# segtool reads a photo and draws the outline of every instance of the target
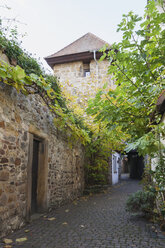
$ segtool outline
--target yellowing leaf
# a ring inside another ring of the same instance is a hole
[[[67,222],[63,222],[62,225],[68,225],[68,223]]]
[[[9,244],[13,243],[12,239],[5,239],[7,238],[3,239],[3,241],[5,244]]]
[[[56,219],[55,217],[50,217],[52,218],[48,218],[47,220],[52,221]]]
[[[16,239],[16,242],[22,242],[27,241],[27,238],[25,237],[20,238]]]
[[[17,65],[14,70],[13,73],[14,78],[15,76],[16,81],[17,79],[20,80],[24,78],[25,78],[26,75],[24,70],[19,66]]]

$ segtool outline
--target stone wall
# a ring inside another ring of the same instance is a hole
[[[83,68],[84,66],[82,61],[76,62],[67,63],[56,65],[54,67],[54,73],[57,77],[59,80],[62,86],[67,88],[71,93],[77,95],[81,98],[82,94],[88,98],[94,96],[99,88],[103,86],[106,82],[107,83],[109,88],[115,88],[114,83],[111,76],[107,74],[108,70],[109,62],[108,60],[98,61],[92,60],[89,65],[90,69],[90,76],[88,76],[84,77]]]
[[[26,96],[17,93],[15,89],[0,82],[0,236],[2,236],[8,232],[19,227],[25,223],[25,219],[28,218],[31,198],[31,189],[29,185],[31,174],[29,151],[32,150],[31,139],[34,135],[42,139],[47,145],[47,154],[39,161],[44,160],[45,165],[44,172],[39,176],[43,178],[40,183],[39,192],[42,188],[42,180],[44,180],[45,190],[41,192],[40,199],[44,194],[44,209],[59,205],[65,202],[72,200],[81,195],[84,187],[84,170],[83,166],[84,160],[84,149],[80,143],[78,142],[71,147],[68,143],[66,136],[58,131],[53,124],[53,117],[46,106],[43,103],[39,96],[36,95]]]

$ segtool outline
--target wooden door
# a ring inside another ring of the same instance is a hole
[[[48,144],[47,140],[46,140],[41,137],[41,138],[33,134],[29,133],[29,148],[28,157],[27,178],[27,200],[26,213],[26,217],[27,221],[29,221],[31,215],[37,212],[42,212],[46,210],[47,208],[47,193],[48,171]]]
[[[32,188],[31,197],[31,212],[32,214],[37,212],[37,193],[38,177],[38,170],[39,154],[39,148],[40,142],[36,139],[34,137],[33,142],[33,151],[32,168],[32,185],[31,190]]]

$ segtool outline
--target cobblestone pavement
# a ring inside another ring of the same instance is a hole
[[[12,247],[35,248],[120,248],[132,248],[136,247],[141,248],[165,248],[165,240],[163,236],[159,236],[150,230],[149,226],[150,224],[142,218],[138,218],[129,214],[125,210],[125,202],[129,194],[136,191],[140,188],[137,181],[127,180],[129,181],[123,181],[118,185],[109,189],[104,193],[97,194],[86,197],[83,197],[76,201],[53,211],[46,216],[42,216],[38,219],[27,225],[23,228],[6,237],[13,240]],[[16,242],[16,238],[27,237],[27,241],[20,243]],[[4,247],[3,243],[0,241],[0,247]],[[25,230],[30,230],[26,234]]]

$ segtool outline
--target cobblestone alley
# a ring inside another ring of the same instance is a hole
[[[51,212],[47,216],[43,215],[38,219],[27,225],[23,228],[6,237],[13,240],[11,247],[36,248],[114,248],[132,248],[136,247],[141,248],[165,248],[165,240],[163,235],[157,235],[155,232],[151,231],[151,224],[147,222],[142,218],[138,218],[135,216],[131,215],[125,211],[125,202],[129,194],[138,190],[140,187],[137,181],[127,180],[129,181],[123,181],[118,185],[109,189],[103,193],[92,195],[88,197],[83,197],[76,201]],[[21,238],[22,238],[27,237],[26,241],[20,243],[15,240]],[[6,247],[1,241],[0,247]]]

